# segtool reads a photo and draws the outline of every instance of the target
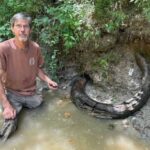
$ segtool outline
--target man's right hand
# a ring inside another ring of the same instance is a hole
[[[9,103],[4,107],[3,114],[4,119],[14,119],[16,116],[16,111]]]
[[[16,116],[16,111],[12,106],[7,99],[6,95],[5,94],[5,88],[6,76],[6,72],[2,69],[2,65],[0,60],[0,102],[1,102],[3,107],[3,111],[2,116],[3,114],[4,119],[14,119]]]

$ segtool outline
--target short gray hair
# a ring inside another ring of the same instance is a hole
[[[13,27],[16,20],[23,19],[28,20],[30,26],[31,28],[32,19],[30,15],[26,13],[22,12],[20,13],[18,13],[13,16],[10,21],[11,25],[11,27]]]

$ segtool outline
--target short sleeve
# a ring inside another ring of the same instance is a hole
[[[4,53],[4,50],[1,46],[0,44],[0,69],[4,70],[5,72],[6,70],[6,57]]]
[[[39,68],[43,67],[44,63],[44,59],[41,52],[40,47],[38,50],[38,66]]]

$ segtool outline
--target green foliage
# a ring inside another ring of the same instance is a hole
[[[57,54],[57,50],[52,50],[54,51],[49,52],[45,50],[44,53],[45,58],[45,62],[47,70],[50,74],[51,76],[54,80],[58,80],[57,75],[56,77],[57,72],[57,68],[58,66],[57,65],[58,61]]]
[[[82,27],[83,24],[81,19],[82,15],[81,13],[79,14],[76,13],[74,4],[65,2],[67,3],[65,3],[58,7],[45,7],[45,15],[40,16],[34,20],[35,28],[36,31],[42,31],[40,35],[39,36],[40,41],[44,44],[49,45],[50,47],[59,49],[61,43],[61,50],[66,54],[68,54],[70,49],[76,46],[76,45],[84,35],[88,33],[89,32],[84,32],[83,28]]]
[[[112,12],[111,16],[112,14],[112,17],[108,22],[104,24],[104,30],[105,28],[107,32],[112,32],[119,28],[123,23],[126,17],[124,13],[121,11],[114,11],[116,12]]]
[[[134,3],[136,6],[141,7],[142,7],[146,4],[148,4],[146,3],[150,0],[129,0],[130,3]]]
[[[98,64],[102,72],[103,77],[107,78],[108,74],[109,64],[107,59],[103,58],[99,59],[98,60]]]
[[[116,30],[122,25],[123,25],[125,20],[130,18],[132,14],[136,14],[139,13],[144,15],[149,21],[150,19],[150,1],[148,0],[128,0],[130,1],[124,0],[96,0],[95,3],[95,15],[96,17],[99,21],[103,28],[104,29],[108,32],[112,32]],[[132,12],[131,14],[129,13]]]
[[[105,19],[109,18],[111,5],[113,4],[113,1],[111,0],[96,0],[95,5],[96,3],[95,8],[95,13],[97,17],[101,19]]]
[[[144,8],[143,11],[144,14],[150,23],[150,5],[149,8]]]
[[[12,34],[10,30],[10,24],[9,23],[6,23],[2,26],[0,26],[0,42],[7,39],[7,38],[12,36]]]
[[[143,14],[145,15],[149,22],[150,22],[150,1],[146,0],[148,1],[145,1],[143,8]]]
[[[96,69],[97,67],[100,68],[101,71],[104,78],[107,78],[108,76],[108,71],[111,64],[118,64],[119,60],[120,60],[120,56],[116,53],[113,51],[110,52],[100,57],[96,60],[94,65]]]
[[[126,16],[122,9],[121,9],[122,7],[121,6],[122,2],[118,0],[96,0],[95,5],[95,15],[98,20],[100,20],[101,23],[104,29],[108,32],[112,32],[118,29],[121,24],[123,24],[124,19],[125,21]]]
[[[49,53],[50,57],[58,58],[60,55],[59,61],[65,61],[61,59],[66,59],[66,58],[70,53],[73,48],[77,47],[77,45],[83,41],[88,40],[93,33],[91,26],[87,26],[83,19],[83,18],[85,14],[85,10],[79,7],[79,4],[77,4],[72,1],[65,1],[64,3],[56,7],[45,6],[44,9],[44,15],[40,15],[36,18],[34,20],[34,29],[33,29],[36,33],[36,37],[38,37],[38,41],[40,41],[42,45],[49,48],[51,52]],[[47,59],[50,61],[47,61],[50,72],[58,72],[55,70],[57,70],[59,66],[53,63],[58,63],[58,61],[51,60],[53,59]],[[52,68],[53,64],[55,67]],[[38,32],[41,31],[40,33]]]

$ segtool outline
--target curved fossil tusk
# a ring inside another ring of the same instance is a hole
[[[127,100],[126,100],[120,104],[107,104],[95,101],[88,96],[85,91],[85,87],[87,82],[88,82],[89,77],[86,75],[77,76],[73,81],[71,89],[71,99],[74,104],[79,108],[87,110],[92,113],[93,116],[100,118],[107,118],[118,119],[125,118],[132,115],[134,113],[142,108],[148,100],[150,96],[150,78],[149,76],[150,72],[150,68],[148,64],[144,58],[139,54],[137,54],[135,55],[137,63],[143,74],[142,81],[141,90],[134,95],[131,99]]]

